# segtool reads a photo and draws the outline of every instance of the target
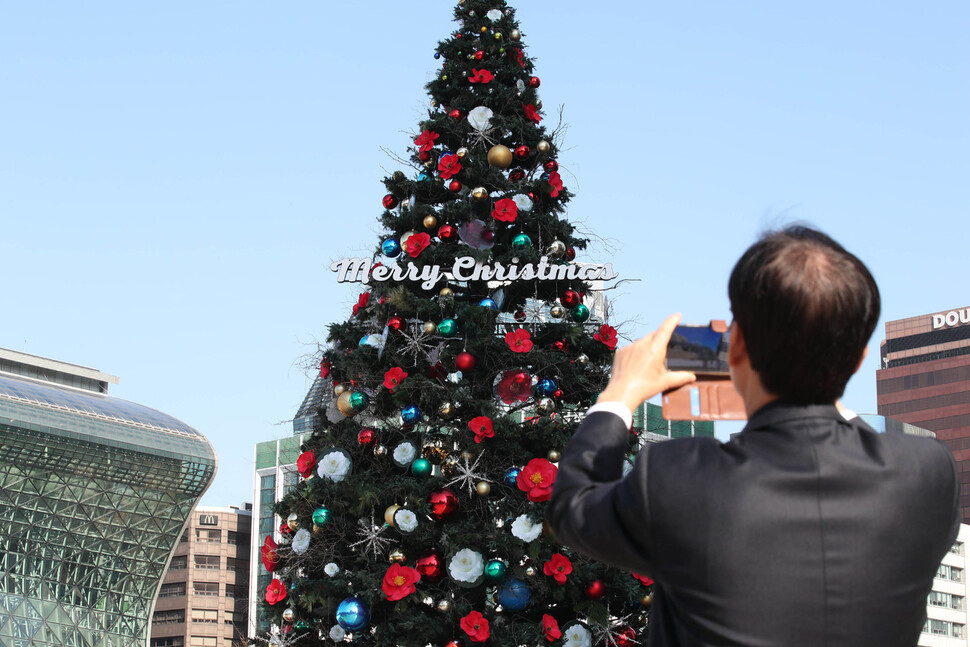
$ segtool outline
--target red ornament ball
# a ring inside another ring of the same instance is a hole
[[[456,193],[462,190],[462,185],[460,181],[456,180],[452,180],[449,184],[449,190]]]
[[[581,296],[576,290],[567,290],[560,296],[560,303],[567,308],[573,308],[581,304],[582,300]]]
[[[525,322],[527,318],[527,314],[523,310],[519,310],[514,313],[514,317],[515,321],[520,323]]]
[[[586,597],[592,600],[598,600],[605,596],[606,592],[606,585],[600,580],[595,580],[586,588],[585,593]]]
[[[454,242],[458,240],[458,230],[453,225],[445,224],[440,227],[437,234],[439,239],[443,242]]]
[[[554,391],[553,396],[556,399],[562,399],[564,395],[564,391],[561,389],[556,389],[558,390]]]
[[[446,643],[444,647],[463,647],[462,643],[457,640],[453,640],[447,643]]]
[[[395,331],[399,331],[403,328],[405,324],[405,320],[401,316],[397,315],[392,315],[387,321],[387,325],[390,330]]]
[[[548,160],[544,165],[544,169],[548,172],[552,173],[553,172],[557,172],[559,168],[558,162],[555,160]]]
[[[541,84],[541,81],[539,77],[534,76],[530,78],[528,83],[530,88],[539,88]]]
[[[473,55],[475,59],[475,60],[482,61],[485,55],[484,51],[480,50],[478,50]]]
[[[530,192],[529,191],[528,196],[530,199],[531,200],[535,201],[535,196],[534,192]]]
[[[561,339],[553,342],[550,346],[551,349],[558,351],[565,351],[567,346],[565,339]]]
[[[463,116],[461,111],[457,109],[454,109],[449,112],[449,116],[454,119],[458,120],[462,119],[462,115]]]
[[[636,631],[632,628],[628,626],[622,626],[614,635],[614,640],[617,647],[633,647],[638,644]]]
[[[433,551],[423,555],[416,560],[415,568],[422,575],[422,581],[433,583],[441,579],[444,574],[444,561],[442,557],[439,553]]]
[[[471,353],[465,352],[461,352],[456,357],[455,363],[458,370],[464,372],[472,371],[476,365],[476,358]]]
[[[571,247],[567,247],[565,254],[567,260],[571,261],[575,259],[576,257],[576,252],[575,248]]]
[[[433,491],[429,496],[429,502],[431,506],[431,515],[437,520],[442,521],[451,517],[457,512],[459,504],[459,500],[455,492],[446,488]]]
[[[530,157],[531,153],[531,149],[526,145],[520,145],[514,149],[514,155],[516,159],[522,161],[526,160]]]
[[[377,441],[377,434],[373,429],[365,428],[358,433],[357,441],[360,446],[367,447],[375,445]]]
[[[525,171],[521,169],[514,169],[509,175],[509,180],[515,182],[523,180],[525,177]]]
[[[423,151],[419,152],[418,157],[421,162],[426,162],[430,160],[431,156],[429,151]]]
[[[396,207],[399,203],[398,199],[392,194],[388,194],[383,197],[382,203],[385,209],[392,209]]]

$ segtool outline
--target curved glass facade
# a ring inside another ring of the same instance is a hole
[[[174,418],[134,403],[8,375],[0,375],[0,647],[39,645],[94,647],[146,646],[154,598],[169,559],[191,511],[215,475],[217,460],[211,445],[200,433]]]

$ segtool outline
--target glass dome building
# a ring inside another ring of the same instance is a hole
[[[107,396],[107,385],[118,378],[85,368],[0,348],[0,647],[51,645],[77,647],[146,646],[156,592],[191,511],[214,477],[218,461],[211,445],[199,432],[170,416],[141,405]]]

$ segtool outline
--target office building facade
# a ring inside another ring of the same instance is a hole
[[[152,620],[150,647],[241,647],[248,644],[247,633],[252,507],[249,503],[239,507],[199,507],[194,511],[174,553],[160,588]]]
[[[147,644],[150,618],[163,573],[194,506],[214,477],[218,461],[210,444],[199,432],[170,416],[144,406],[107,396],[108,385],[119,380],[99,371],[0,348],[0,647],[48,646],[81,647],[141,647]]]
[[[959,308],[886,323],[886,337],[881,346],[882,367],[877,372],[878,414],[932,431],[949,447],[957,460],[961,487],[963,522],[970,523],[970,308]]]

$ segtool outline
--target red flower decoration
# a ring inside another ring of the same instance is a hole
[[[413,234],[407,238],[405,245],[406,252],[413,258],[417,258],[421,253],[425,249],[430,245],[430,234],[423,232]]]
[[[277,553],[278,546],[271,536],[267,536],[264,541],[264,543],[260,550],[262,563],[267,571],[271,573],[274,572],[278,564],[279,560]]]
[[[445,179],[449,179],[458,174],[462,169],[459,157],[455,154],[450,153],[443,156],[440,160],[438,165],[438,169],[442,178]]]
[[[539,124],[542,118],[537,109],[535,105],[531,104],[523,104],[523,107],[526,117],[535,124]]]
[[[543,614],[542,619],[542,628],[546,640],[551,642],[561,637],[561,632],[558,623],[555,618],[548,614]]]
[[[331,365],[329,361],[323,358],[320,365],[320,377],[325,379],[330,375]]]
[[[312,475],[317,464],[316,457],[312,450],[308,450],[299,456],[297,462],[298,470],[302,478],[308,478]]]
[[[286,587],[279,579],[273,579],[267,587],[265,595],[265,598],[268,604],[274,605],[283,600],[287,597]]]
[[[504,372],[496,388],[496,392],[500,399],[506,404],[513,404],[518,401],[525,402],[531,397],[532,391],[532,378],[530,374],[523,370],[512,370]]]
[[[399,367],[394,367],[386,371],[383,386],[393,393],[395,387],[399,386],[408,375],[404,370]]]
[[[549,174],[548,182],[551,189],[550,194],[551,197],[557,197],[564,187],[559,172],[553,172]]]
[[[479,416],[469,421],[468,426],[475,435],[475,443],[481,443],[484,438],[490,438],[494,437],[493,423],[487,416]]]
[[[524,70],[525,67],[524,57],[524,53],[521,48],[517,48],[514,53],[516,60]]]
[[[494,79],[494,75],[486,69],[482,69],[478,70],[473,68],[472,71],[473,74],[469,78],[470,83],[479,83],[486,84],[490,82]]]
[[[366,292],[359,295],[358,303],[353,306],[353,315],[355,316],[359,314],[367,305],[370,297],[370,293]]]
[[[484,642],[490,637],[489,624],[486,618],[479,612],[474,610],[460,620],[460,627],[470,638],[472,642]]]
[[[409,595],[415,591],[415,584],[421,579],[421,575],[416,569],[404,566],[398,563],[395,563],[390,566],[385,575],[382,584],[382,589],[389,601],[395,601],[400,600]]]
[[[533,502],[542,502],[550,499],[557,472],[557,467],[545,458],[534,458],[521,470],[516,480],[519,489],[527,493],[527,498]]]
[[[425,152],[430,151],[439,137],[439,134],[430,130],[425,130],[414,140],[415,144],[419,146],[419,152]]]
[[[611,350],[615,350],[617,343],[617,331],[612,327],[606,324],[603,324],[598,332],[592,336],[594,339],[601,342]]]
[[[496,220],[512,223],[516,220],[518,213],[518,207],[512,199],[507,198],[501,199],[496,202],[491,216]]]
[[[650,586],[654,584],[654,580],[647,576],[641,575],[636,573],[632,573],[633,577],[639,581],[645,586]]]
[[[554,578],[559,585],[565,584],[567,577],[573,570],[571,562],[569,559],[560,553],[555,553],[544,565],[543,573]]]
[[[506,343],[513,352],[520,353],[524,353],[530,351],[533,346],[530,333],[524,329],[519,329],[506,334],[505,339]]]

